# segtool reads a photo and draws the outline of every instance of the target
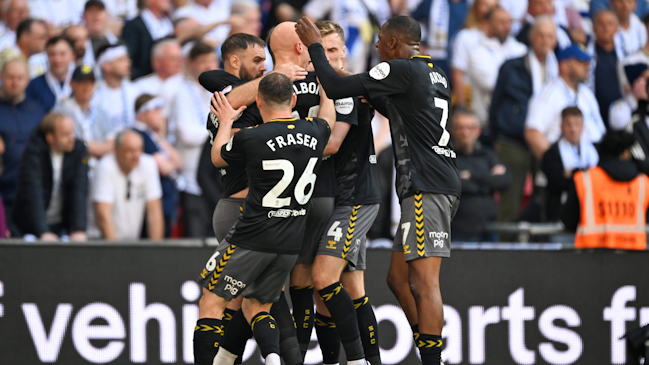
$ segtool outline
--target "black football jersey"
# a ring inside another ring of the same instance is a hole
[[[314,192],[316,179],[321,165],[323,152],[330,135],[330,128],[325,120],[317,118],[296,119],[289,118],[273,120],[263,124],[240,130],[221,150],[221,156],[230,165],[245,164],[250,188],[243,213],[226,239],[231,243],[250,250],[281,254],[299,254],[302,245],[310,199]]]
[[[376,165],[377,161],[374,147],[371,120],[373,114],[367,104],[362,103],[358,97],[349,97],[335,101],[337,116],[337,122],[344,122],[350,124],[350,128],[338,151],[334,156],[335,166],[335,174],[339,192],[336,201],[337,205],[351,206],[356,205],[376,204],[381,202],[381,198]]]
[[[227,95],[234,88],[246,82],[229,73],[222,70],[205,71],[199,78],[201,85],[207,90],[213,93],[217,91],[221,91]],[[219,169],[222,177],[222,197],[228,197],[248,187],[245,165],[234,165]],[[259,124],[262,122],[260,114],[256,104],[251,104],[233,124],[232,129],[240,129]],[[207,127],[210,137],[210,143],[213,143],[215,137],[218,131],[218,121],[215,115],[210,111],[207,120]]]
[[[417,191],[460,196],[461,185],[455,162],[456,154],[450,141],[450,133],[446,130],[451,104],[450,86],[446,76],[440,68],[434,65],[429,56],[415,56],[410,59],[397,59],[380,63],[368,72],[359,75],[370,99],[374,100],[385,96],[385,108],[389,118],[397,172],[396,183],[397,193],[400,199],[411,196]]]
[[[314,118],[318,116],[320,101],[320,87],[315,72],[309,72],[305,79],[294,82],[294,92],[297,96],[296,106],[293,110],[293,117],[300,119],[308,117]],[[335,197],[338,193],[334,168],[334,159],[330,157],[325,157],[321,167],[320,172],[313,197]]]

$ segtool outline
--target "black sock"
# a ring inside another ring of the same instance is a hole
[[[224,333],[225,333],[227,328],[233,317],[237,311],[227,308],[224,311],[222,319],[222,328]]]
[[[296,324],[297,337],[303,360],[304,358],[309,346],[314,323],[313,306],[314,308],[313,290],[313,286],[300,287],[291,285],[290,288],[290,293],[293,309],[293,314]]]
[[[416,345],[419,338],[419,329],[418,324],[415,324],[411,326],[411,327],[413,334],[413,339]]]
[[[337,282],[319,291],[321,297],[330,313],[332,318],[336,325],[348,361],[358,360],[364,358],[364,354],[359,332],[355,309],[353,301],[340,282]]]
[[[247,340],[252,337],[252,330],[241,310],[239,310],[232,316],[228,327],[228,331],[225,331],[220,346],[229,351],[230,353],[238,355],[237,362],[234,363],[241,363],[241,358],[242,358]]]
[[[421,359],[422,361],[422,365],[439,365],[441,361],[441,353],[443,345],[443,341],[441,336],[435,335],[431,335],[420,333],[416,344],[420,352]]]
[[[199,319],[195,328],[193,341],[194,347],[194,356],[196,365],[211,365],[215,356],[218,351],[219,342],[221,341],[222,331],[220,319],[212,319],[206,318],[204,319]]]
[[[280,355],[286,364],[289,365],[302,364],[303,360],[296,335],[296,328],[294,320],[289,308],[284,292],[282,292],[278,301],[272,304],[270,313],[277,322],[279,331],[279,337]]]
[[[340,338],[337,331],[336,326],[331,317],[328,317],[316,312],[315,319],[315,327],[323,358],[323,364],[336,364],[339,362],[340,354]]]
[[[373,365],[382,365],[380,356],[378,332],[378,326],[374,312],[367,296],[353,301],[356,308],[356,313],[358,322],[358,326],[366,360],[370,362]]]
[[[267,312],[260,312],[252,318],[251,325],[252,332],[260,350],[261,354],[264,359],[271,353],[279,354],[279,331],[274,318]]]

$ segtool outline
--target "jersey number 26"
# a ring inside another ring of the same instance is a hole
[[[269,208],[281,208],[291,205],[291,197],[279,198],[291,183],[294,176],[294,167],[291,161],[284,159],[278,159],[276,160],[266,160],[262,161],[263,170],[283,170],[283,175],[281,179],[262,199],[262,206]],[[319,157],[311,157],[304,171],[295,185],[294,194],[296,201],[301,205],[307,204],[314,190],[314,186],[316,181],[316,176],[313,172]],[[309,186],[309,190],[305,193],[306,186]]]

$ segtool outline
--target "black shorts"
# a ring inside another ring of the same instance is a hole
[[[242,214],[243,206],[246,200],[245,198],[221,198],[214,210],[212,223],[216,239],[220,243],[227,235],[237,221],[240,215]]]
[[[228,301],[232,300],[241,294],[246,298],[253,298],[262,303],[271,303],[278,300],[291,269],[295,263],[298,255],[275,254],[249,250],[223,241],[209,259],[199,277],[199,282],[202,286]]]

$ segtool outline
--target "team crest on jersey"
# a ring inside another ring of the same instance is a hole
[[[335,109],[337,113],[344,115],[348,115],[353,111],[354,105],[354,101],[352,97],[347,97],[349,98],[339,99],[335,101]]]
[[[286,127],[289,129],[293,129],[296,127],[292,124],[291,124]]]
[[[386,78],[389,74],[390,72],[390,64],[386,62],[382,62],[377,65],[370,70],[369,75],[373,78],[377,80],[382,80]]]

